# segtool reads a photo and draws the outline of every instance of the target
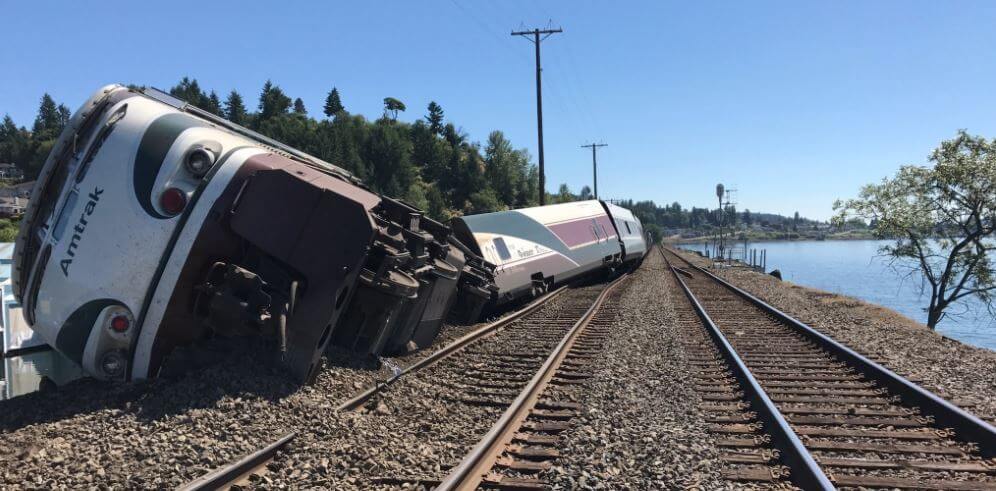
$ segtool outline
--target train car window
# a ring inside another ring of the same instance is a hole
[[[492,240],[499,257],[503,260],[507,260],[511,259],[511,255],[509,250],[503,238],[499,237]]]
[[[63,233],[69,221],[71,212],[74,208],[78,198],[78,192],[74,190],[68,195],[65,201],[56,221],[52,234],[52,235],[56,242],[60,241],[63,235]]]
[[[91,164],[106,139],[108,138],[118,122],[123,119],[127,111],[128,105],[124,104],[110,116],[104,126],[91,144],[76,175],[75,181],[79,183],[84,179]]]
[[[627,234],[632,234],[632,232],[629,225],[629,223],[628,221],[623,223],[625,223],[626,231],[627,229]]]

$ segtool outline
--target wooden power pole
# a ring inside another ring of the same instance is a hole
[[[593,174],[593,182],[594,190],[593,190],[595,199],[598,199],[597,174],[597,161],[596,154],[597,148],[601,147],[605,147],[609,145],[603,143],[597,144],[592,143],[587,145],[582,145],[581,148],[591,148],[592,152]]]
[[[554,29],[536,29],[524,31],[513,31],[510,35],[517,36],[522,36],[528,38],[535,46],[535,61],[536,83],[537,100],[538,142],[539,188],[539,205],[545,205],[545,179],[544,158],[543,135],[542,102],[541,77],[541,53],[540,48],[541,42],[551,35],[557,33],[563,32],[561,28]]]

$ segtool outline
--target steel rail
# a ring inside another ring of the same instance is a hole
[[[547,303],[562,294],[568,288],[564,286],[531,302],[521,309],[467,334],[386,380],[380,382],[338,406],[337,410],[342,411],[354,410],[375,395],[381,392],[404,376],[416,372],[432,365],[461,350],[476,341],[534,312]],[[295,438],[296,433],[291,432],[265,447],[235,462],[210,472],[177,489],[184,491],[194,491],[219,489],[231,486],[238,480],[272,458],[275,452]]]
[[[771,436],[775,447],[782,451],[780,457],[792,470],[790,478],[803,489],[833,490],[835,487],[776,406],[761,386],[756,378],[689,288],[681,276],[691,276],[691,273],[671,265],[662,248],[660,253],[706,328],[740,385],[745,391],[746,397]]]
[[[476,490],[493,466],[495,460],[513,439],[515,433],[526,418],[580,334],[593,318],[611,291],[631,276],[627,274],[615,280],[602,291],[582,317],[577,321],[554,349],[537,372],[491,429],[464,458],[442,481],[434,490],[438,491],[465,490]]]
[[[273,458],[276,453],[296,437],[296,432],[291,432],[261,449],[235,462],[210,472],[180,487],[177,491],[195,491],[225,489],[237,483],[242,478],[247,476]]]
[[[566,290],[568,286],[563,286],[554,291],[535,300],[516,312],[505,316],[489,324],[471,332],[459,338],[453,342],[389,378],[378,382],[363,392],[344,402],[337,407],[337,411],[352,411],[359,407],[375,395],[383,391],[388,387],[403,377],[433,365],[473,343],[502,328],[531,314],[550,301],[559,296]]]
[[[691,267],[709,277],[818,344],[825,350],[856,368],[866,376],[883,384],[907,403],[918,407],[925,413],[934,417],[937,423],[954,429],[956,439],[966,442],[979,444],[979,453],[988,458],[996,456],[996,428],[976,416],[860,354],[835,340],[706,270],[692,263],[684,258],[680,258]]]

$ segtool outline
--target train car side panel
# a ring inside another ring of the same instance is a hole
[[[630,210],[604,201],[603,203],[618,233],[623,249],[625,262],[630,262],[638,260],[644,256],[648,251],[646,240],[644,236],[642,224]]]
[[[621,260],[621,251],[611,219],[597,201],[586,201],[461,217],[454,219],[454,229],[458,239],[475,244],[485,259],[497,265],[496,282],[499,288],[499,304],[535,290],[537,281],[541,284],[561,283],[575,277]]]

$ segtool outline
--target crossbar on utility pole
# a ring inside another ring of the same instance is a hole
[[[539,184],[539,205],[545,205],[545,180],[542,115],[541,65],[540,46],[542,41],[553,34],[564,32],[560,27],[555,29],[536,29],[524,31],[512,31],[510,35],[527,37],[532,36],[530,40],[535,46],[536,89],[537,95],[538,146]]]
[[[594,195],[595,199],[598,199],[597,174],[597,163],[596,154],[597,148],[601,147],[605,147],[609,145],[603,143],[597,144],[592,143],[587,145],[581,145],[581,148],[591,148],[592,152],[593,174]]]

